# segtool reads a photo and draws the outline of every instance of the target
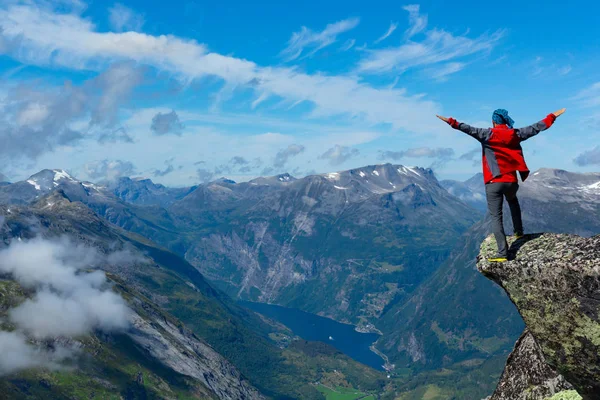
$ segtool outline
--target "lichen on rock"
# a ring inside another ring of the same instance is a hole
[[[506,366],[496,389],[490,400],[542,400],[572,387],[565,379],[546,363],[541,350],[530,332],[526,329],[516,343],[513,351],[508,358]]]
[[[580,400],[583,398],[574,390],[568,390],[566,391],[562,391],[544,400]]]
[[[477,266],[479,271],[503,287],[523,318],[529,331],[540,349],[546,362],[572,385],[583,399],[600,399],[600,236],[585,238],[571,235],[549,234],[537,234],[510,241],[509,261],[502,263],[487,262],[487,258],[495,255],[496,247],[493,237],[488,237],[482,244]]]

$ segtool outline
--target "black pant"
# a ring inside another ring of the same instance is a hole
[[[521,211],[519,203],[516,195],[519,187],[518,183],[506,183],[500,182],[485,184],[488,208],[492,222],[492,230],[496,240],[498,248],[498,257],[507,257],[508,253],[508,247],[503,222],[503,200],[505,197],[509,205],[515,234],[523,234],[523,229]]]

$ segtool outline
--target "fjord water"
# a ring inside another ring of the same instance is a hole
[[[296,335],[308,341],[321,341],[329,344],[355,360],[378,370],[383,370],[384,360],[375,353],[370,350],[370,346],[378,339],[379,335],[374,333],[361,333],[356,331],[352,325],[340,323],[331,319],[312,314],[296,309],[267,304],[241,301],[241,305],[248,308],[285,325]]]

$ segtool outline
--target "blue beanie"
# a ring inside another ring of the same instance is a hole
[[[506,124],[508,127],[513,128],[514,122],[514,120],[508,115],[508,111],[504,109],[498,109],[493,112],[492,121],[497,124]]]

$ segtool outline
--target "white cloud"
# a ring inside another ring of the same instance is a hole
[[[74,337],[87,334],[97,329],[108,332],[128,329],[131,312],[122,298],[108,288],[106,278],[103,271],[83,272],[100,264],[122,261],[127,258],[123,253],[109,257],[101,255],[94,249],[75,244],[65,239],[52,241],[45,239],[38,238],[21,242],[13,241],[8,248],[0,251],[0,273],[9,274],[24,287],[37,291],[32,297],[8,311],[9,319],[17,329],[13,332],[0,332],[0,375],[27,368],[40,366],[49,367],[57,366],[71,355],[70,349],[59,347],[53,351],[37,346],[25,338],[30,337],[41,340],[52,340],[58,337]]]
[[[172,158],[165,161],[164,163],[166,167],[162,170],[158,169],[153,169],[152,173],[154,177],[163,177],[170,174],[174,171],[175,171],[175,167],[173,165],[174,157],[172,157]],[[183,168],[180,165],[178,169],[179,169]]]
[[[596,107],[600,106],[600,82],[597,82],[582,90],[575,96],[574,95],[574,100],[578,101],[581,104],[586,107]]]
[[[580,154],[573,160],[576,165],[583,166],[596,165],[600,165],[600,146],[597,146]]]
[[[142,70],[133,66],[128,63],[116,63],[98,77],[91,81],[91,85],[100,91],[101,95],[98,97],[96,105],[92,110],[90,124],[109,127],[115,126],[118,121],[117,114],[121,105],[126,102],[134,88],[142,82]]]
[[[409,38],[424,30],[427,25],[428,19],[427,15],[420,15],[420,6],[416,4],[403,6],[403,9],[409,12],[409,27],[406,32],[406,38]]]
[[[448,76],[457,72],[461,71],[466,65],[465,63],[457,62],[450,62],[437,67],[425,70],[425,73],[430,77],[438,81],[443,81],[447,80]]]
[[[559,75],[565,75],[569,74],[572,70],[572,69],[571,65],[566,65],[566,66],[558,68],[558,71]]]
[[[455,36],[445,31],[436,29],[425,32],[425,38],[422,42],[409,41],[401,46],[377,50],[369,50],[366,57],[359,62],[358,71],[364,73],[385,73],[395,71],[403,72],[407,69],[431,65],[492,50],[503,36],[503,31],[498,31],[492,34],[485,34],[473,39],[463,36]]]
[[[224,80],[228,85],[253,88],[259,95],[266,94],[294,103],[305,101],[314,105],[314,116],[350,115],[371,123],[390,123],[395,129],[402,128],[416,132],[426,132],[433,128],[433,122],[426,122],[432,114],[439,113],[439,105],[420,96],[409,96],[404,89],[378,89],[364,83],[355,77],[318,74],[309,75],[292,68],[274,67],[261,67],[250,61],[209,52],[205,45],[171,36],[153,36],[134,32],[118,33],[96,32],[92,23],[76,15],[58,13],[47,9],[25,6],[11,6],[0,12],[0,24],[4,30],[2,36],[10,41],[19,37],[19,46],[8,53],[17,60],[42,66],[53,65],[74,69],[97,69],[112,61],[127,59],[150,65],[187,80],[208,76],[215,76]],[[443,47],[443,54],[452,52],[444,46],[458,45],[460,49],[482,46],[464,44],[462,38],[439,38],[440,34],[430,34],[431,46]],[[332,30],[342,31],[353,24],[349,21]],[[373,61],[362,65],[369,68]]]
[[[387,38],[397,29],[398,25],[398,23],[391,22],[389,27],[387,31],[380,37],[376,40],[375,41],[374,43],[379,43]]]
[[[351,18],[327,25],[323,31],[319,32],[315,32],[308,28],[303,26],[300,31],[292,34],[287,46],[280,54],[288,61],[292,61],[300,57],[308,50],[303,57],[310,57],[320,50],[336,42],[337,36],[355,28],[359,23],[359,18]]]
[[[141,80],[141,69],[130,62],[117,62],[108,67],[103,73],[78,85],[67,82],[62,87],[48,87],[38,82],[10,86],[0,105],[0,158],[12,160],[27,159],[35,159],[59,146],[74,145],[87,138],[102,142],[131,141],[124,129],[118,126],[118,113],[122,105],[127,101],[132,90]]]
[[[355,45],[356,41],[356,39],[348,39],[340,49],[342,51],[347,51],[351,49]]]
[[[178,114],[173,110],[169,113],[164,113],[158,112],[152,119],[151,130],[157,135],[164,135],[168,134],[181,135],[182,131],[184,127],[179,118]]]
[[[303,145],[296,144],[292,144],[287,147],[281,150],[275,155],[275,159],[273,165],[276,168],[281,168],[285,166],[290,158],[294,157],[304,152],[305,148]]]
[[[136,173],[136,168],[130,161],[116,160],[109,160],[105,159],[105,160],[96,161],[85,164],[84,171],[88,178],[95,181],[113,181],[119,178],[132,175]]]
[[[37,293],[34,298],[26,301],[10,311],[10,320],[26,332],[37,338],[50,338],[58,336],[74,337],[88,333],[96,329],[111,331],[125,329],[128,325],[128,310],[122,298],[110,291],[103,291],[98,288],[86,283],[83,287],[78,288],[66,296],[47,290],[43,290]],[[102,277],[104,282],[104,273]]]
[[[557,64],[545,59],[540,56],[536,56],[536,57],[531,64],[532,71],[531,72],[532,75],[537,77],[539,76],[551,79],[555,77],[556,75],[561,76],[565,76],[569,74],[572,70],[572,66],[570,64],[562,66],[558,66]]]
[[[18,332],[10,332],[0,331],[0,354],[3,354],[0,358],[0,376],[7,375],[21,370],[38,367],[50,368],[51,369],[59,368],[61,364],[72,356],[72,350],[59,346],[55,346],[54,350],[43,349],[33,346],[24,335]]]
[[[359,155],[359,150],[345,146],[336,145],[329,149],[318,158],[328,160],[331,165],[338,165],[342,164],[348,160],[355,157]]]
[[[402,8],[409,12],[409,28],[405,35],[406,41],[399,46],[372,50],[366,50],[366,56],[358,62],[357,73],[376,74],[394,72],[403,72],[408,69],[429,66],[434,66],[439,63],[448,63],[442,67],[431,67],[427,74],[435,79],[444,79],[450,74],[463,68],[465,64],[457,62],[449,62],[455,59],[462,58],[478,53],[484,53],[492,50],[503,36],[504,32],[500,30],[491,34],[487,33],[475,38],[470,38],[465,35],[457,36],[442,29],[433,29],[425,30],[427,25],[427,16],[419,13],[419,5],[409,5]],[[424,32],[424,38],[420,40],[410,39],[419,32]],[[381,40],[385,38],[395,30],[396,26],[392,24],[386,35],[382,36]]]
[[[385,151],[381,153],[381,158],[386,159],[390,158],[394,160],[399,160],[405,158],[433,158],[448,159],[454,155],[454,150],[451,148],[440,148],[422,147],[417,148],[413,148],[402,151]]]
[[[112,29],[118,32],[127,31],[141,31],[144,22],[144,17],[136,12],[120,3],[116,3],[113,7],[109,8],[109,19]]]

